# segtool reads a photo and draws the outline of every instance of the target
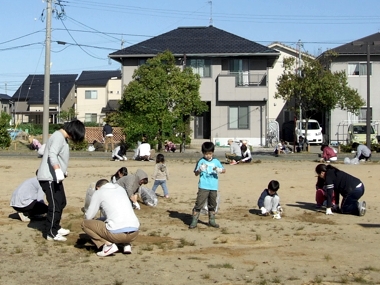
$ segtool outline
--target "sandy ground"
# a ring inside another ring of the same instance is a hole
[[[374,162],[361,165],[351,165],[337,164],[339,168],[360,178],[366,186],[365,198],[368,206],[367,214],[363,217],[344,215],[327,216],[322,212],[316,211],[314,206],[315,184],[315,161],[259,161],[246,165],[225,166],[228,172],[220,177],[221,204],[217,219],[220,229],[207,227],[208,218],[203,215],[197,229],[189,230],[190,215],[196,196],[198,178],[193,175],[194,159],[169,160],[167,164],[172,176],[168,184],[171,199],[159,198],[158,206],[154,208],[143,205],[141,210],[136,212],[141,224],[141,232],[133,246],[131,256],[118,253],[111,257],[100,258],[95,255],[95,247],[88,243],[83,244],[80,238],[83,233],[80,227],[83,216],[80,209],[83,205],[85,193],[89,184],[101,178],[109,178],[120,166],[126,166],[131,173],[140,168],[153,175],[154,162],[115,162],[97,158],[71,158],[69,168],[69,177],[64,181],[68,203],[63,215],[62,226],[72,230],[66,243],[45,241],[42,236],[43,221],[21,222],[9,204],[11,193],[23,180],[33,176],[40,162],[37,158],[0,157],[0,212],[0,237],[1,267],[0,284],[181,284],[380,284],[380,253],[378,247],[380,228],[378,212],[380,208],[379,186],[380,182],[380,164]],[[280,182],[279,194],[285,213],[281,221],[257,215],[257,198],[272,178]],[[163,195],[160,187],[156,193]]]

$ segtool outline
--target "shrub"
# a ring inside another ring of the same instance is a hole
[[[82,142],[75,143],[70,140],[69,141],[69,145],[71,149],[72,150],[76,151],[80,151],[87,150],[88,146],[88,144],[87,140],[83,140]]]
[[[8,134],[9,123],[11,119],[11,116],[4,112],[1,112],[0,121],[0,148],[8,148],[11,144],[11,138],[9,132]]]

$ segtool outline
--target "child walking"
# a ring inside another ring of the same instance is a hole
[[[196,229],[201,209],[207,201],[209,217],[209,226],[219,228],[219,226],[215,221],[215,209],[217,205],[218,177],[219,174],[226,172],[219,160],[213,157],[215,147],[212,142],[204,142],[201,149],[204,156],[197,162],[194,171],[195,176],[199,176],[198,189],[196,201],[195,205],[192,212],[192,221],[189,227],[191,229]]]
[[[260,196],[258,200],[258,206],[261,211],[261,215],[268,215],[272,214],[274,219],[281,219],[282,208],[280,205],[280,198],[277,193],[277,190],[278,192],[280,186],[279,182],[275,180],[271,180],[268,185],[268,188],[263,191]]]
[[[154,183],[152,189],[154,193],[160,184],[163,190],[165,198],[169,198],[169,195],[167,186],[166,181],[169,180],[169,172],[167,167],[165,164],[165,159],[163,154],[158,154],[156,157],[156,163],[154,172],[153,177]]]

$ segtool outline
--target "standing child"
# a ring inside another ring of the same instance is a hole
[[[268,185],[268,188],[263,191],[260,196],[258,200],[258,206],[261,211],[261,215],[267,215],[272,214],[274,219],[281,219],[282,208],[280,205],[280,198],[277,193],[278,190],[280,186],[278,181],[274,180],[271,180]]]
[[[168,187],[167,189],[166,181],[169,180],[169,172],[167,167],[165,164],[165,159],[163,154],[158,154],[156,157],[156,163],[154,172],[153,177],[154,183],[152,189],[154,193],[160,184],[163,190],[165,198],[169,198]]]
[[[219,160],[213,157],[215,147],[212,142],[204,142],[201,149],[203,154],[203,158],[198,161],[194,170],[195,176],[199,176],[198,189],[196,201],[192,214],[192,221],[189,227],[191,229],[196,228],[201,210],[205,203],[207,202],[209,217],[209,225],[216,228],[219,228],[219,226],[215,221],[215,209],[217,205],[218,177],[219,173],[224,173],[226,172]]]

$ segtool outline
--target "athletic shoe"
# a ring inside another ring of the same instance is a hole
[[[123,248],[123,253],[126,254],[131,254],[132,253],[131,246],[130,244],[126,244]]]
[[[100,257],[104,257],[110,255],[111,255],[116,252],[118,251],[118,247],[114,243],[110,245],[104,245],[102,251],[97,252],[97,255]]]
[[[169,198],[169,195],[165,195],[164,198]]]
[[[366,212],[366,202],[364,201],[360,202],[357,202],[357,204],[359,212],[359,216],[364,216]]]
[[[68,229],[61,228],[58,230],[58,234],[63,235],[61,236],[65,236],[69,234],[70,234],[70,230]]]
[[[50,241],[65,241],[68,239],[60,234],[58,234],[54,237],[53,237],[49,235],[47,235],[47,240]]]
[[[18,215],[22,222],[30,222],[30,218],[24,215],[24,213],[20,212],[18,212]]]
[[[280,206],[278,206],[277,209],[278,212],[281,216],[284,212],[284,209]]]
[[[230,161],[230,165],[236,165],[238,163],[236,161],[232,161],[231,163]]]

